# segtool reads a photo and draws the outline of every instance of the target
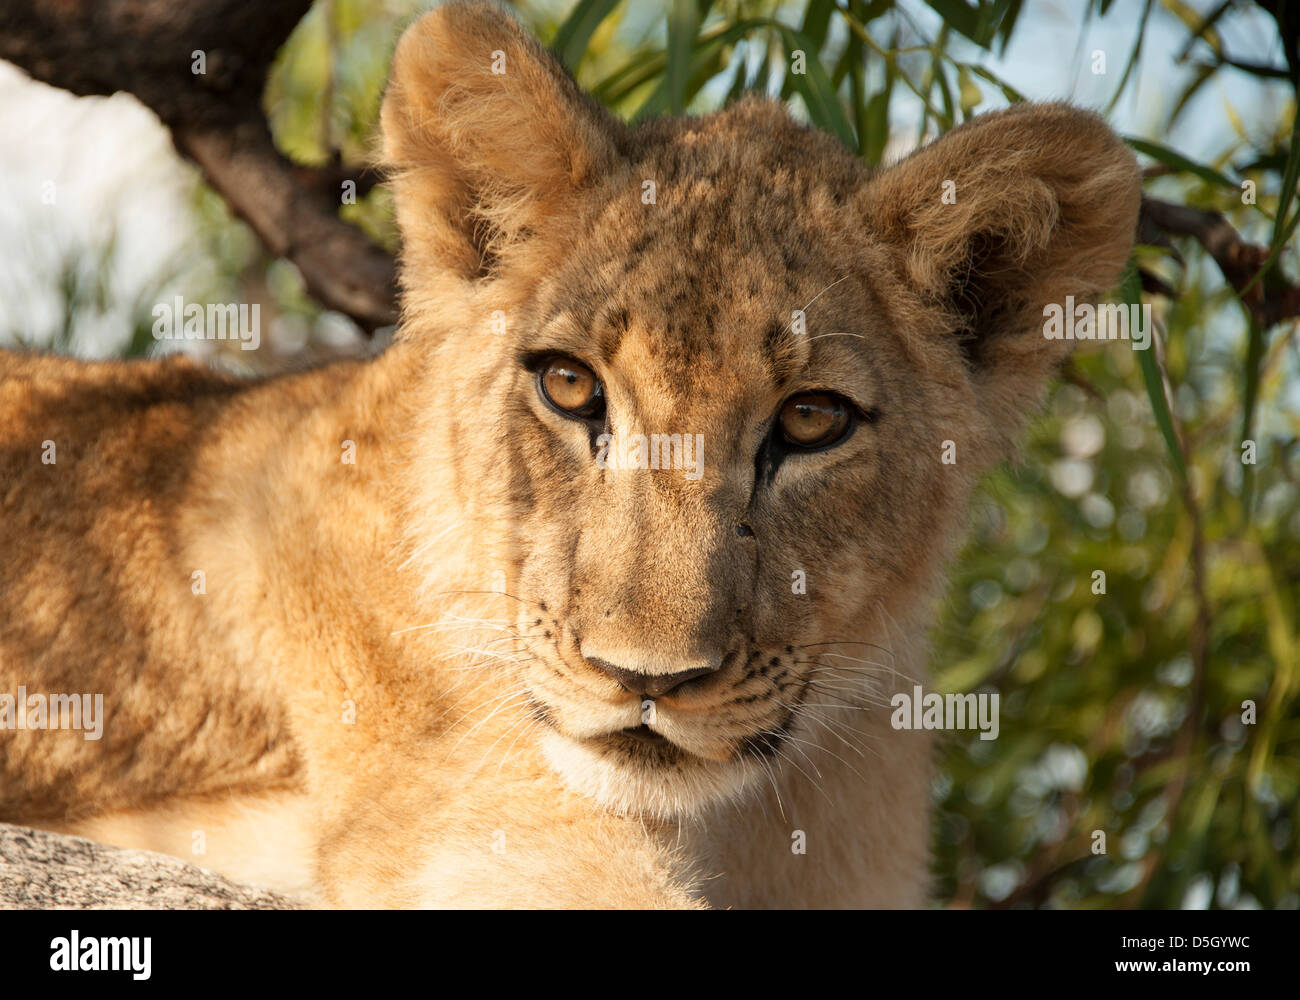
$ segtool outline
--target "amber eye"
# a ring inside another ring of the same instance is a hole
[[[783,405],[779,414],[779,422],[782,438],[788,444],[801,449],[818,449],[828,447],[841,441],[852,427],[853,419],[850,404],[843,398],[827,392],[807,392],[790,397]]]
[[[544,399],[557,409],[566,414],[585,419],[591,419],[599,416],[603,409],[603,391],[599,381],[588,367],[571,359],[556,355],[544,359],[538,369],[538,379],[539,389]]]

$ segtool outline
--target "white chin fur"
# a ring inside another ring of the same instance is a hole
[[[552,730],[542,737],[542,748],[548,762],[568,787],[620,815],[633,814],[667,820],[690,816],[718,802],[738,795],[753,784],[762,772],[758,762],[744,761],[715,762],[694,758],[688,768],[671,770],[651,767],[572,739]]]

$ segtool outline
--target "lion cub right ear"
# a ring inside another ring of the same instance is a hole
[[[933,327],[934,339],[946,341],[975,388],[987,426],[1005,452],[1073,341],[1045,338],[1045,307],[1068,299],[1093,302],[1119,280],[1135,239],[1141,194],[1141,174],[1132,151],[1096,114],[1060,104],[1021,104],[974,118],[872,178],[861,196],[867,230],[892,252],[898,282],[919,293],[930,309],[905,321],[913,328]]]
[[[459,282],[506,273],[513,255],[540,233],[565,238],[553,230],[564,225],[568,201],[595,177],[608,170],[617,156],[615,139],[623,126],[585,95],[557,61],[504,12],[489,2],[452,2],[424,16],[407,29],[398,44],[381,113],[384,164],[392,177],[398,225],[403,237],[403,281],[408,290],[429,291],[448,280]]]

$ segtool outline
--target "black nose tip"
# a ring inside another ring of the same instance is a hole
[[[655,698],[668,694],[689,681],[715,672],[717,667],[709,666],[668,674],[649,674],[625,669],[599,659],[589,657],[588,662],[615,680],[627,691],[638,696]]]

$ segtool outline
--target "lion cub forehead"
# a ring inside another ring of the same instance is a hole
[[[860,281],[837,281],[846,273],[835,265],[835,255],[819,244],[816,234],[802,232],[796,224],[769,228],[739,213],[726,219],[687,212],[678,217],[668,211],[609,229],[598,242],[577,249],[553,275],[540,299],[545,327],[560,326],[591,342],[599,360],[612,358],[631,333],[643,341],[642,350],[668,364],[740,358],[763,362],[765,355],[806,357],[806,347],[784,343],[807,329],[806,317],[814,313],[824,325],[837,313],[852,315],[865,304],[865,289]]]

